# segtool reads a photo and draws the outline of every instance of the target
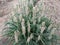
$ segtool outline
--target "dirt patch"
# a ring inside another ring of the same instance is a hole
[[[12,0],[8,0],[4,1],[0,1],[0,17],[1,17],[10,13],[12,9],[12,6],[11,1],[14,1]]]
[[[5,0],[8,2],[14,1],[12,0]]]

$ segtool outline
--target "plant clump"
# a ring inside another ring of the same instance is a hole
[[[9,26],[6,28],[6,33],[5,34],[9,37],[9,39],[12,39],[13,42],[13,45],[49,45],[51,41],[51,39],[53,38],[54,33],[56,29],[52,23],[51,20],[50,20],[46,17],[44,16],[41,17],[41,15],[39,13],[36,13],[36,14],[34,13],[35,11],[32,10],[36,10],[34,9],[35,7],[33,6],[33,3],[31,4],[30,1],[32,1],[32,0],[30,0],[28,1],[29,3],[28,3],[28,13],[27,14],[24,12],[23,13],[16,13],[12,16],[12,18],[5,24]],[[34,1],[33,1],[34,2]]]

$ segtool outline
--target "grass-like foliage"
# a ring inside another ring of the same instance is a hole
[[[44,16],[40,17],[40,16],[37,12],[34,16],[33,10],[34,6],[33,5],[29,3],[28,6],[28,13],[26,14],[22,13],[24,14],[16,13],[12,16],[12,17],[6,24],[7,27],[5,28],[6,32],[5,33],[8,37],[10,40],[11,41],[13,42],[13,45],[49,45],[52,38],[56,29],[53,25],[51,21],[52,20],[50,20],[46,17]],[[29,0],[28,2],[30,2]]]

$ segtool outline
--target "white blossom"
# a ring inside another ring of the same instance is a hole
[[[24,19],[22,17],[22,21],[21,24],[24,25]]]
[[[33,7],[33,17],[35,17],[36,13],[36,9],[37,8]]]
[[[22,30],[23,35],[25,35],[26,31],[25,32],[25,27],[23,25]]]
[[[33,34],[31,34],[30,36],[31,40],[33,38]]]
[[[17,21],[17,17],[13,16],[13,19],[16,23]]]
[[[41,32],[42,34],[45,29],[45,27],[41,27]]]
[[[17,34],[19,37],[20,33],[17,29]]]
[[[15,36],[14,34],[15,40],[15,42],[18,43],[18,33],[19,32],[15,31],[14,32]]]
[[[51,23],[48,28],[49,31],[51,29],[53,25]]]
[[[34,5],[33,4],[33,0],[30,0],[30,4]]]
[[[41,37],[39,34],[38,38],[38,42],[41,38]]]
[[[22,17],[22,23],[21,21],[22,29],[22,34],[25,35],[26,31],[25,32],[25,27],[24,23],[25,23],[24,19]]]
[[[41,33],[43,33],[43,31],[44,31],[46,27],[45,26],[45,22],[42,22],[40,29],[41,29]]]
[[[52,35],[51,34],[48,38],[49,40],[52,39]]]
[[[19,15],[20,22],[22,19],[22,15]]]
[[[29,36],[27,39],[27,43],[29,43],[31,38]]]
[[[33,34],[31,34],[29,38],[28,36],[27,42],[28,44],[33,37]]]
[[[45,26],[45,22],[42,22],[42,26]]]
[[[27,12],[25,12],[27,16],[29,12],[28,7],[29,6],[24,7],[27,9],[24,10]]]
[[[37,5],[35,7],[35,13],[39,11],[39,9]]]
[[[27,22],[28,28],[28,32],[30,32],[30,25],[29,21]]]

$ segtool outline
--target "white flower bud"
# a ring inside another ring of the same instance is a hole
[[[45,22],[42,22],[42,26],[45,26]]]
[[[45,27],[41,27],[41,32],[42,34],[45,29]]]
[[[51,23],[48,28],[49,31],[51,29],[53,25]]]
[[[23,18],[21,23],[22,27],[22,32],[24,36],[26,32],[25,29],[25,25],[24,24],[25,22]]]
[[[22,17],[22,21],[21,24],[23,28],[25,22],[23,18]]]
[[[27,42],[28,44],[33,37],[33,34],[31,34],[29,38],[28,36]]]
[[[34,6],[33,8],[34,12],[36,8]]]
[[[52,37],[51,34],[48,38],[49,40],[53,38]]]
[[[26,15],[28,15],[29,11],[28,10],[28,6],[26,6]]]
[[[19,15],[20,22],[22,19],[22,15]]]
[[[41,38],[41,37],[39,34],[38,38],[38,42]]]
[[[17,29],[17,35],[19,36],[20,33]]]
[[[33,4],[33,0],[30,0],[30,4],[34,5]]]
[[[23,35],[25,35],[26,31],[25,32],[25,27],[23,25],[22,30]]]
[[[13,19],[16,23],[17,21],[17,17],[14,16]]]
[[[29,37],[28,36],[27,43],[29,43],[31,38]]]
[[[35,5],[35,13],[39,11],[39,9],[37,5]]]
[[[33,7],[33,17],[35,17],[36,13],[36,9],[37,8]]]
[[[28,32],[30,32],[30,25],[29,21],[27,22],[28,28]]]
[[[18,43],[18,34],[15,30],[14,34],[16,35],[14,35],[15,39],[15,42]]]
[[[22,24],[26,23],[25,22],[23,18],[22,20]]]
[[[31,34],[30,36],[31,40],[33,38],[33,34]]]

